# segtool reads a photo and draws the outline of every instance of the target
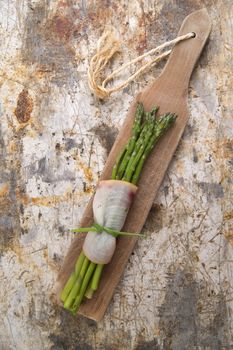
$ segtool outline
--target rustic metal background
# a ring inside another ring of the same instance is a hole
[[[233,10],[232,1],[191,0],[185,1],[135,1],[13,0],[0,0],[0,19],[1,49],[0,58],[0,143],[1,149],[0,176],[0,301],[0,348],[4,350],[15,349],[19,350],[70,349],[84,350],[99,349],[109,350],[192,349],[233,349],[233,212],[232,208],[233,126],[232,119],[233,59]],[[89,60],[106,23],[116,27],[123,41],[122,54],[116,57],[115,66],[175,36],[185,16],[202,6],[207,6],[213,25],[209,41],[198,63],[190,84],[189,99],[190,119],[182,140],[143,230],[151,236],[149,240],[140,240],[131,258],[104,319],[99,324],[80,317],[74,318],[51,301],[51,291],[61,264],[73,237],[67,230],[77,225],[134,95],[151,81],[161,71],[163,64],[148,73],[123,91],[114,95],[104,103],[95,99],[88,87],[86,73]]]

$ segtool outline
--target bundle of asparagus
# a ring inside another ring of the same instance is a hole
[[[75,265],[74,270],[70,276],[60,296],[65,308],[75,314],[80,306],[84,297],[92,298],[94,292],[97,290],[104,265],[110,261],[114,253],[116,246],[116,237],[120,235],[134,235],[143,236],[136,233],[121,232],[130,206],[137,189],[137,183],[144,164],[148,156],[156,143],[168,128],[172,125],[176,118],[176,114],[168,113],[157,119],[155,117],[158,110],[157,106],[149,112],[145,112],[142,104],[138,104],[136,110],[134,123],[132,129],[132,135],[121,154],[114,165],[112,172],[111,180],[101,181],[97,188],[93,203],[94,221],[93,227],[74,229],[73,232],[88,232],[84,242],[83,249]]]

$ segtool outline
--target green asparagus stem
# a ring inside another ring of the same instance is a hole
[[[85,296],[86,298],[91,299],[93,297],[94,293],[98,288],[100,280],[104,266],[104,264],[98,264],[95,269],[94,273],[86,291]]]
[[[104,264],[98,264],[96,268],[95,273],[94,273],[91,285],[91,289],[94,291],[96,291],[98,288],[100,279],[104,266]]]
[[[120,158],[119,156],[114,166],[113,167],[111,178],[112,179],[116,179],[118,171],[119,171],[119,167],[126,153],[128,144],[128,142],[126,146],[123,150],[120,156]]]
[[[81,270],[81,268],[85,258],[85,256],[83,252],[82,251],[76,263],[75,268],[75,272],[72,273],[65,286],[60,296],[61,299],[64,303],[72,288],[76,281]]]
[[[89,282],[92,276],[94,270],[96,266],[96,264],[92,262],[91,262],[88,267],[88,269],[84,276],[83,281],[81,285],[80,291],[75,300],[73,305],[71,309],[72,313],[76,313],[82,301],[87,288]]]
[[[141,130],[142,116],[143,118],[144,110],[143,105],[139,103],[137,106],[134,123],[132,129],[132,136],[129,140],[125,148],[126,152],[124,154],[123,159],[121,159],[116,163],[117,171],[113,168],[112,178],[120,180],[122,177],[124,173],[126,167],[134,148],[136,142]]]
[[[148,121],[145,126],[145,130],[146,130],[142,137],[138,141],[139,147],[135,147],[135,151],[132,154],[129,162],[127,168],[126,168],[124,177],[122,179],[125,181],[131,182],[131,179],[138,163],[138,162],[143,154],[150,139],[153,133],[155,125],[154,121],[148,118]],[[140,145],[139,143],[140,140]]]
[[[88,299],[92,299],[93,296],[95,291],[91,289],[92,280],[90,280],[84,296]],[[94,276],[93,274],[92,278],[93,280]],[[95,275],[96,268],[94,272]]]
[[[75,266],[75,273],[78,278],[79,273],[80,274],[84,260],[85,260],[85,256],[83,250],[80,254]]]
[[[125,168],[125,174],[122,175],[122,179],[126,181],[130,182],[130,179],[127,180],[126,178],[130,170],[131,168],[132,170],[132,164],[136,155],[137,155],[139,151],[143,149],[145,145],[145,138],[148,137],[148,132],[149,134],[151,133],[155,123],[155,119],[154,116],[152,117],[151,113],[146,113],[146,119],[141,132],[137,141],[135,144],[133,152],[132,151],[130,159],[128,159],[127,165]]]
[[[146,147],[144,152],[137,166],[135,171],[131,182],[136,185],[140,176],[143,166],[146,160],[153,148],[156,143],[165,132],[174,122],[176,118],[176,114],[167,114],[163,116],[162,116],[157,123],[154,133]]]
[[[83,279],[84,278],[90,264],[89,258],[85,257],[80,273],[76,281],[67,298],[64,304],[64,308],[68,309],[70,310],[77,296],[82,285]]]
[[[76,280],[76,276],[75,272],[72,272],[72,273],[69,278],[65,286],[62,291],[62,294],[61,292],[60,298],[62,302],[66,302],[65,301],[69,294]]]

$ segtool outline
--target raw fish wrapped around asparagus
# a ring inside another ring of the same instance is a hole
[[[121,232],[124,225],[127,215],[129,209],[137,190],[137,184],[144,164],[155,144],[168,128],[172,125],[176,118],[176,114],[168,113],[156,119],[155,117],[159,108],[155,107],[149,112],[145,112],[142,104],[138,104],[136,110],[134,123],[132,129],[132,135],[113,167],[111,179],[102,181],[98,184],[93,202],[93,206],[94,222],[92,227],[75,229],[72,232],[87,232],[82,251],[77,261],[73,271],[64,288],[60,296],[65,308],[75,314],[81,304],[84,297],[91,298],[98,287],[104,265],[109,263],[117,246],[117,236],[122,235],[141,235],[136,233]]]
[[[118,231],[122,229],[131,203],[137,190],[136,186],[128,182],[116,180],[106,180],[100,182],[98,186],[94,197],[93,204],[94,222],[104,227]],[[83,251],[86,257],[91,261],[97,264],[105,264],[109,263],[114,253],[116,246],[116,235],[110,234],[104,230],[100,232],[88,232],[83,245]]]

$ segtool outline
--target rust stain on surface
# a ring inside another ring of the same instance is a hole
[[[71,36],[73,24],[72,23],[67,17],[59,16],[60,15],[55,15],[52,19],[50,29],[51,27],[51,31],[61,40],[69,40],[70,36]]]
[[[20,193],[20,191],[17,191],[16,195],[17,197],[23,205],[33,205],[49,207],[53,207],[57,205],[62,202],[68,202],[74,199],[80,198],[81,197],[87,193],[88,192],[78,191],[72,192],[68,191],[65,193],[61,195],[57,195],[38,197],[30,197],[24,193]]]
[[[226,233],[226,230],[223,234],[226,239],[233,245],[233,231],[227,231]]]
[[[65,201],[69,201],[71,199],[72,195],[73,194],[69,193],[60,196],[56,196],[36,197],[30,197],[24,194],[25,195],[19,195],[21,201],[24,205],[28,205],[32,204],[35,205],[48,207],[52,207],[60,203]]]
[[[224,214],[224,220],[229,221],[227,220],[232,220],[233,218],[233,210],[229,211],[225,213]]]
[[[78,159],[77,160],[77,164],[79,168],[83,171],[85,178],[87,181],[92,182],[93,180],[93,173],[90,167],[86,166],[82,161],[80,158]]]
[[[0,184],[0,197],[5,197],[9,192],[9,184],[7,183],[3,183],[5,184]]]
[[[38,78],[46,76],[50,76],[50,81],[57,85],[62,86],[67,83],[72,86],[78,78],[76,70],[76,53],[69,39],[71,38],[73,31],[73,24],[75,20],[71,15],[57,11],[55,13],[50,19],[47,10],[47,5],[38,3],[29,13],[25,23],[25,33],[22,52],[22,61],[26,64],[35,64],[37,72]]]
[[[17,106],[15,110],[15,116],[16,116],[19,123],[27,123],[29,120],[31,116],[31,113],[33,109],[33,102],[32,98],[29,94],[28,90],[27,89],[23,89],[20,93],[18,97],[17,104]]]

